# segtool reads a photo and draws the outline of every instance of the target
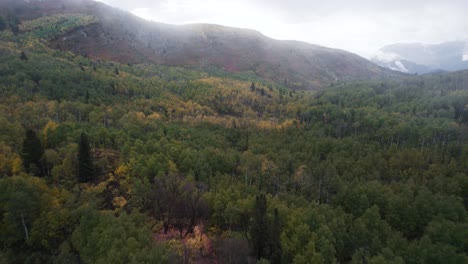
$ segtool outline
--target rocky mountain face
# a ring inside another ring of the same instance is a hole
[[[50,46],[54,48],[69,51],[96,59],[117,61],[123,63],[153,63],[174,66],[182,66],[202,68],[215,66],[231,72],[252,71],[259,76],[280,82],[293,89],[320,89],[337,82],[356,80],[376,79],[395,76],[396,73],[380,67],[357,55],[348,52],[295,41],[281,41],[268,38],[257,31],[205,24],[198,24],[179,26],[145,21],[127,12],[109,7],[101,3],[85,0],[52,0],[32,1],[10,1],[10,9],[14,8],[20,19],[25,20],[57,14],[73,14],[80,13],[95,16],[95,22],[72,30],[50,40]]]

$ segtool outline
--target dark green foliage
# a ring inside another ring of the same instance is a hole
[[[20,55],[20,59],[23,61],[27,61],[28,59],[28,58],[24,52],[23,50]]]
[[[87,136],[85,133],[81,133],[80,139],[78,145],[79,143],[78,158],[78,181],[82,183],[89,182],[95,178],[95,168],[92,157],[90,148],[90,144]]]
[[[282,259],[282,249],[280,236],[282,231],[281,223],[280,222],[278,209],[274,208],[274,217],[272,225],[271,223],[270,234],[269,246],[270,250],[270,263],[273,264],[280,264]]]
[[[80,258],[85,263],[169,263],[169,257],[164,246],[155,244],[147,225],[142,224],[145,220],[143,216],[138,214],[129,214],[124,213],[118,217],[99,213],[95,211],[90,211],[84,213],[80,220],[79,225],[73,235],[73,245],[80,253]]]
[[[41,142],[34,131],[30,129],[26,130],[26,136],[23,142],[21,155],[23,162],[24,168],[25,166],[26,171],[34,175],[41,176],[42,174],[42,165],[41,160],[44,153],[44,150]]]
[[[255,197],[255,202],[253,210],[251,227],[250,228],[250,238],[253,248],[254,256],[259,260],[263,259],[268,260],[272,263],[281,263],[282,259],[282,249],[280,236],[282,231],[281,223],[280,222],[278,209],[274,208],[273,221],[269,221],[267,211],[267,203],[265,194],[262,194]]]
[[[88,104],[89,102],[90,96],[88,90],[86,90],[85,99],[85,103]]]
[[[7,29],[7,24],[5,20],[1,15],[0,17],[0,31],[2,31],[6,29]]]
[[[242,137],[242,131],[239,129],[237,129],[235,123],[233,125],[233,129],[228,130],[226,133],[226,139],[232,146],[233,147],[238,147],[241,139]]]
[[[9,25],[9,26],[14,35],[17,35],[19,32],[19,26],[20,22],[17,16],[15,15],[11,15],[11,13],[8,19]]]
[[[47,24],[14,37],[5,33],[0,40],[0,190],[0,209],[2,217],[0,263],[87,263],[172,261],[165,247],[153,244],[153,237],[166,245],[165,237],[173,235],[171,252],[185,252],[186,261],[196,262],[209,255],[204,248],[189,252],[180,238],[200,242],[200,237],[193,237],[199,227],[204,226],[204,234],[214,241],[214,253],[221,262],[246,263],[254,259],[278,263],[464,263],[467,257],[467,190],[468,152],[466,123],[468,95],[468,71],[402,79],[341,84],[316,92],[294,92],[279,84],[256,77],[253,73],[234,73],[142,64],[130,65],[99,61],[53,50],[41,44],[59,32]],[[25,169],[32,174],[41,174],[43,162],[46,180],[21,175],[23,171],[20,156]],[[77,20],[62,18],[59,22],[73,27]],[[38,133],[28,131],[24,140],[22,127],[34,127]],[[21,50],[27,51],[28,63],[21,60]],[[290,80],[284,85],[294,86]]]
[[[74,220],[71,218],[69,209],[64,208],[64,204],[70,197],[66,191],[58,192],[48,186],[43,179],[25,175],[23,176],[13,176],[8,178],[0,179],[0,210],[2,213],[0,217],[0,223],[2,227],[0,230],[0,249],[2,256],[9,259],[2,263],[51,263],[53,256],[61,245],[71,234],[70,229],[74,228]]]
[[[265,195],[261,194],[262,195],[256,196],[255,203],[253,210],[252,222],[250,230],[250,236],[253,247],[255,257],[258,259],[266,258],[268,254],[269,232],[268,226],[267,211],[267,204]]]

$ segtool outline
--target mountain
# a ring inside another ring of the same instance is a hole
[[[386,46],[380,49],[378,53],[372,58],[372,61],[381,66],[394,70],[409,73],[417,73],[422,74],[440,71],[455,71],[468,69],[468,43],[463,41],[454,41],[431,45],[418,43],[402,44],[395,44]]]
[[[415,63],[407,60],[401,59],[395,59],[397,60],[385,61],[376,61],[374,62],[380,66],[388,68],[395,71],[398,71],[406,73],[414,73],[423,74],[436,72],[441,71],[440,69],[425,65]]]
[[[41,1],[14,1],[13,5],[20,19],[29,20],[59,14],[74,14],[78,13],[92,16],[96,19],[91,23],[66,31],[50,40],[50,47],[87,56],[94,59],[117,61],[123,63],[152,63],[165,65],[204,68],[215,66],[230,72],[253,72],[259,76],[280,82],[293,89],[320,89],[337,82],[354,80],[377,79],[396,75],[395,73],[382,68],[359,56],[345,51],[333,49],[296,41],[281,41],[268,38],[257,31],[205,24],[196,24],[179,26],[145,21],[127,12],[112,8],[101,3],[85,0],[46,0]]]
[[[121,56],[122,61],[130,61],[132,53],[144,58],[142,50],[128,46],[142,43],[126,41],[127,35],[145,31],[129,23],[154,29],[155,25],[91,2],[28,1],[6,3],[0,0],[0,164],[0,263],[297,263],[467,263],[468,183],[468,71],[388,79],[340,83],[318,91],[296,91],[250,72],[228,72],[212,66],[175,67],[148,63],[134,64],[104,60],[106,56]],[[179,27],[157,25],[168,30],[159,36],[180,34],[177,39],[184,39],[190,31],[228,32],[242,35],[242,41],[250,43],[244,35],[251,34],[253,40],[262,38],[257,32],[202,25]],[[89,42],[88,57],[52,48],[72,40],[94,38],[103,42]],[[106,27],[124,34],[120,40],[117,35],[100,36],[110,31]],[[275,42],[310,49],[310,45],[292,42]],[[166,48],[181,47],[171,42]],[[126,27],[135,29],[125,34]]]

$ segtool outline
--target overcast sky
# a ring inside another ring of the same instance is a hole
[[[278,39],[292,39],[350,51],[369,58],[381,47],[388,44],[413,42],[434,43],[457,40],[468,40],[468,0],[236,0],[232,1],[214,0],[97,0],[131,12],[143,18],[159,22],[174,24],[203,23],[210,23],[236,27],[255,29],[270,37]]]

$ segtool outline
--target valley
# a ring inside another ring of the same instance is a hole
[[[391,71],[349,52],[299,42],[273,40],[255,31],[204,24],[178,26],[149,22],[103,4],[84,0],[50,0],[46,1],[1,1],[0,8],[0,105],[0,263],[466,263],[468,259],[468,70],[416,76]]]

